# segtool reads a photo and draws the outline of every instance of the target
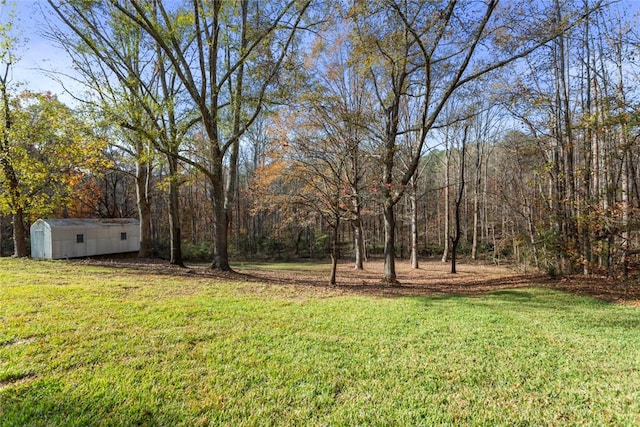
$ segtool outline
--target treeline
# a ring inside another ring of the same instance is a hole
[[[163,256],[180,265],[184,258],[208,260],[215,269],[230,270],[229,259],[307,257],[351,258],[360,269],[370,256],[385,258],[384,281],[396,282],[395,258],[407,257],[417,269],[421,257],[437,257],[454,265],[457,257],[513,262],[553,274],[594,273],[625,277],[634,271],[640,249],[638,214],[640,195],[637,88],[638,83],[636,18],[625,14],[625,3],[612,5],[593,0],[543,1],[523,5],[497,1],[305,1],[169,2],[48,0],[48,5],[60,21],[48,36],[65,47],[75,62],[77,81],[85,86],[75,116],[91,124],[90,138],[101,151],[85,166],[69,158],[64,191],[39,186],[41,194],[58,195],[35,207],[28,204],[27,193],[3,203],[4,224],[28,223],[38,215],[124,217],[141,219],[142,256]],[[20,97],[4,78],[2,179],[3,197],[13,194],[10,169],[25,170],[24,163],[12,162],[18,147],[41,146],[11,133],[12,116],[26,109],[11,101]],[[10,69],[12,39],[8,34],[3,61]],[[24,254],[14,243],[14,255]]]

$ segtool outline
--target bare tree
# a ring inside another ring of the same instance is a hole
[[[321,34],[317,42],[314,57],[313,66],[308,71],[312,84],[308,83],[308,90],[301,91],[302,104],[307,111],[307,120],[313,122],[319,134],[324,135],[339,146],[344,147],[340,152],[344,162],[344,188],[348,191],[350,211],[349,219],[353,230],[354,239],[355,269],[363,269],[366,256],[362,212],[366,196],[364,191],[365,161],[368,155],[363,147],[369,131],[368,126],[372,120],[371,91],[366,78],[358,73],[357,65],[350,61],[353,49],[344,32],[339,30],[330,34]]]
[[[526,9],[516,4],[498,6],[498,0],[491,0],[481,4],[473,2],[474,7],[466,7],[472,2],[451,0],[443,3],[421,1],[408,3],[393,1],[357,1],[350,14],[356,25],[356,37],[366,71],[372,79],[383,120],[379,137],[382,147],[382,194],[385,225],[385,257],[384,280],[389,283],[396,283],[395,262],[395,219],[394,208],[418,166],[424,142],[451,96],[464,86],[482,76],[528,55],[555,38],[580,18],[575,16],[558,23],[554,18],[553,9],[539,4],[527,4]],[[395,173],[397,136],[410,131],[418,132],[418,148],[408,168],[398,177]],[[419,119],[409,130],[399,127],[399,108],[406,103],[415,103],[420,110]],[[486,49],[492,49],[491,59],[481,53]]]

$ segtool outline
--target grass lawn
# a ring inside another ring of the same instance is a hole
[[[0,426],[29,425],[166,425],[519,425],[640,425],[640,309],[535,287],[501,291],[474,296],[449,295],[389,298],[341,293],[310,287],[233,281],[193,275],[167,275],[62,262],[41,262],[0,258]]]

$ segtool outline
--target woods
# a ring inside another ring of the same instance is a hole
[[[2,27],[0,186],[2,255],[27,256],[26,229],[39,217],[136,217],[141,220],[141,257],[160,256],[179,266],[187,259],[210,262],[213,270],[230,270],[231,259],[332,258],[334,267],[330,282],[337,283],[335,264],[346,259],[362,270],[368,257],[384,257],[384,283],[402,283],[395,270],[395,257],[410,258],[415,269],[421,257],[436,257],[453,264],[466,260],[506,261],[554,275],[595,273],[621,278],[637,273],[640,238],[638,216],[640,193],[638,105],[637,20],[625,3],[607,4],[595,0],[551,1],[522,4],[506,1],[253,1],[111,1],[47,0],[47,10],[55,17],[44,32],[70,54],[82,91],[72,93],[76,105],[64,106],[54,95],[30,93],[10,77],[19,41],[7,21]]]

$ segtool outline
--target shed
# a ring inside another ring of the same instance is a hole
[[[134,219],[39,219],[30,227],[31,239],[31,257],[38,259],[61,259],[94,256],[98,255],[126,253],[140,251],[140,239],[139,222]]]

